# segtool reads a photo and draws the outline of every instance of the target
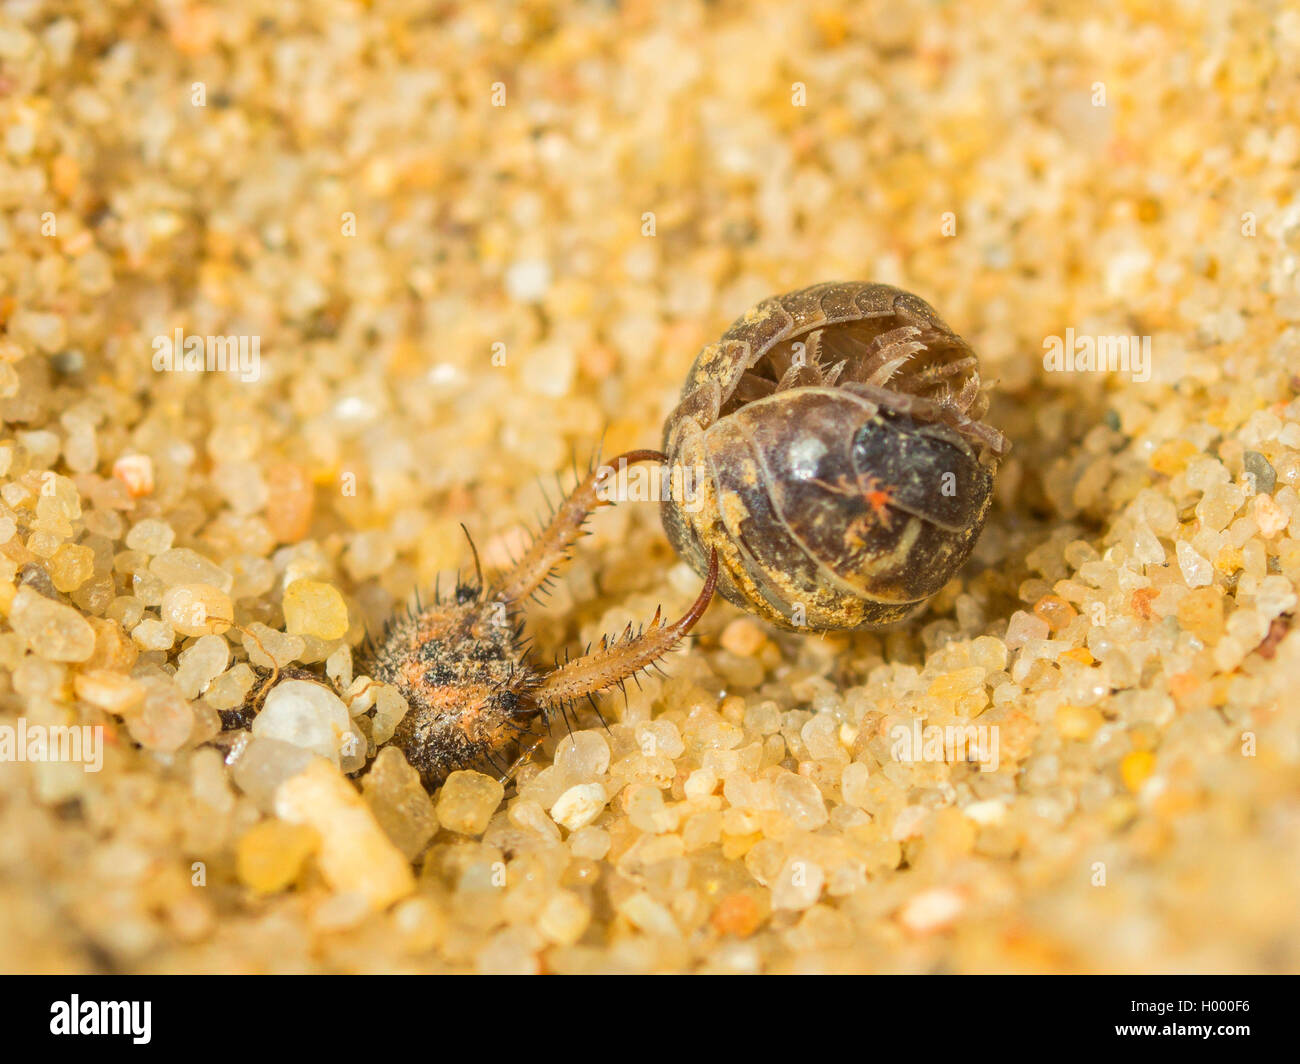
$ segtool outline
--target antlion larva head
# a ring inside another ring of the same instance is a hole
[[[662,504],[663,524],[677,552],[702,574],[715,548],[721,568],[718,589],[728,600],[782,628],[840,630],[882,626],[903,619],[942,587],[967,559],[983,526],[991,501],[993,471],[1010,446],[1002,434],[981,420],[987,407],[974,351],[920,298],[891,286],[861,282],[821,284],[764,300],[734,322],[720,340],[703,348],[691,369],[679,403],[666,422],[664,448],[683,488]]]

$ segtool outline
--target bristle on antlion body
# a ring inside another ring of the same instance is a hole
[[[599,496],[606,467],[590,469],[557,508],[520,560],[496,581],[485,581],[477,563],[474,583],[459,583],[449,602],[436,595],[434,603],[391,622],[373,652],[368,672],[375,680],[395,686],[411,706],[389,742],[401,748],[428,788],[436,786],[454,769],[486,764],[508,775],[512,753],[534,736],[533,724],[565,717],[576,702],[621,685],[674,648],[705,612],[717,584],[715,557],[698,598],[676,622],[665,623],[659,610],[646,628],[602,639],[600,645],[547,671],[530,663],[522,636],[521,606],[547,583],[581,533],[588,516],[607,501]],[[666,460],[659,451],[643,450],[624,453],[613,465]]]

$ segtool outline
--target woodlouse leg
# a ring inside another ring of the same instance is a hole
[[[925,350],[925,344],[917,339],[922,335],[922,330],[914,326],[902,326],[879,334],[867,344],[864,355],[852,371],[852,379],[879,386],[888,382],[897,370],[918,352]]]
[[[821,345],[824,329],[816,329],[807,335],[805,342],[805,363],[812,366],[819,365],[821,354]]]
[[[767,396],[773,393],[776,389],[775,383],[765,378],[759,377],[751,373],[745,373],[741,378],[733,395],[733,399],[739,403],[747,403]]]
[[[982,421],[969,421],[962,429],[974,436],[987,445],[993,454],[1000,458],[1006,455],[1010,450],[1010,444],[1005,434]]]
[[[819,366],[805,364],[801,366],[792,365],[786,372],[776,386],[775,391],[781,391],[796,387],[819,386],[823,384],[824,378]]]
[[[508,603],[519,603],[538,590],[558,564],[566,558],[568,550],[582,534],[583,527],[591,512],[610,501],[599,497],[603,473],[623,462],[629,465],[645,461],[667,462],[666,456],[657,450],[635,450],[614,458],[609,465],[594,467],[557,507],[548,524],[535,538],[519,561],[489,592],[489,597],[497,597]]]
[[[892,382],[896,388],[915,390],[937,384],[949,377],[965,372],[975,370],[967,379],[968,383],[973,379],[977,389],[979,382],[977,367],[979,363],[973,355],[953,361],[932,365],[915,372],[901,375]]]
[[[917,416],[924,420],[941,422],[969,437],[973,437],[999,457],[1009,452],[1009,442],[1004,434],[981,421],[972,419],[961,410],[955,401],[941,402],[898,392],[864,383],[851,382],[843,386],[845,390],[858,395],[880,406],[898,413]]]
[[[772,390],[779,391],[797,387],[812,386],[833,386],[838,379],[846,364],[845,359],[828,367],[822,360],[821,340],[824,330],[818,329],[807,335],[805,342],[805,351],[803,359],[797,362],[793,361]]]
[[[968,377],[956,399],[956,403],[961,410],[969,415],[972,407],[979,394],[979,381],[978,376]]]
[[[942,416],[942,408],[940,404],[922,397],[896,391],[871,384],[853,381],[841,385],[845,390],[869,400],[877,405],[902,414],[915,415],[928,420],[939,420]]]
[[[682,617],[670,624],[661,621],[661,613],[658,609],[648,628],[635,634],[630,625],[618,638],[603,637],[599,648],[564,663],[545,676],[530,694],[547,713],[620,684],[652,664],[669,651],[685,636],[704,613],[712,598],[718,579],[718,559],[715,549],[711,554],[708,575],[699,596]]]

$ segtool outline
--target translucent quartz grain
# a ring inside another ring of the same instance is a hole
[[[526,799],[517,799],[510,804],[508,815],[511,823],[547,838],[558,841],[560,837],[559,829],[543,807],[537,802]]]
[[[256,681],[256,675],[246,663],[240,663],[215,678],[204,693],[205,700],[214,708],[220,710],[234,709],[242,703]]]
[[[537,916],[537,929],[550,941],[563,945],[571,945],[579,939],[590,923],[591,913],[587,905],[571,891],[561,890],[550,896]]]
[[[167,586],[190,584],[211,585],[228,594],[232,584],[232,577],[215,563],[189,548],[172,548],[161,552],[150,564],[150,572]]]
[[[399,723],[409,710],[409,705],[405,697],[396,689],[388,685],[373,685],[371,689],[376,707],[372,727],[372,737],[377,744],[385,742],[391,737]]]
[[[163,594],[160,605],[161,619],[176,632],[186,636],[200,636],[222,632],[229,628],[235,614],[230,597],[212,584],[183,584],[169,587]]]
[[[1296,607],[1298,599],[1296,588],[1292,581],[1281,575],[1271,575],[1263,578],[1259,583],[1255,591],[1255,599],[1257,608],[1264,617],[1270,619],[1292,611]]]
[[[789,858],[775,875],[771,888],[771,901],[774,909],[803,910],[814,904],[820,895],[825,883],[825,874],[820,865],[802,858]]]
[[[326,660],[325,665],[326,676],[338,690],[344,690],[348,688],[352,681],[353,662],[351,649],[346,646],[341,646],[332,652]]]
[[[732,653],[742,657],[753,656],[764,644],[767,638],[759,625],[750,620],[742,618],[733,621],[724,629],[720,640],[723,647]]]
[[[311,580],[296,580],[287,587],[284,594],[283,605],[287,633],[298,635],[309,635],[328,640],[338,638],[346,633],[349,625],[347,607],[340,592],[330,584]]]
[[[568,840],[570,851],[574,856],[595,861],[603,859],[609,851],[612,842],[608,832],[599,827],[587,826],[574,831]]]
[[[551,817],[560,825],[570,831],[578,831],[593,822],[605,808],[607,797],[605,789],[600,783],[575,784],[558,796],[550,808]]]
[[[498,780],[473,770],[463,770],[450,773],[439,792],[436,807],[438,821],[444,828],[462,835],[473,836],[482,834],[504,796],[504,787]]]
[[[828,815],[823,797],[814,783],[810,779],[784,772],[774,780],[773,789],[777,810],[800,830],[815,830],[827,823]]]
[[[153,556],[162,554],[171,548],[175,538],[174,530],[166,523],[160,520],[151,518],[138,521],[128,532],[125,540],[126,548]]]
[[[283,820],[312,827],[321,838],[317,858],[322,876],[335,891],[360,893],[374,909],[383,908],[414,891],[415,882],[409,863],[383,831],[352,784],[328,762],[317,758],[277,787],[274,800],[276,813]]]
[[[274,795],[280,784],[306,767],[316,756],[301,747],[276,739],[250,737],[238,741],[227,760],[233,781],[263,812],[273,810]]]
[[[58,548],[50,558],[50,576],[55,589],[62,592],[71,592],[81,587],[93,577],[95,569],[94,553],[88,546],[65,543]]]
[[[1258,495],[1253,502],[1253,514],[1260,534],[1267,539],[1277,536],[1290,524],[1291,515],[1280,506],[1271,495]]]
[[[1185,541],[1179,540],[1176,550],[1177,562],[1186,584],[1190,588],[1204,587],[1213,581],[1213,570],[1210,562]]]
[[[229,645],[223,637],[215,635],[203,635],[177,657],[179,666],[175,675],[176,683],[187,698],[194,698],[217,676],[225,670],[229,661],[230,651]]]
[[[256,824],[240,838],[236,850],[236,865],[239,878],[244,885],[260,893],[271,893],[284,890],[298,877],[306,860],[319,846],[319,837],[313,828],[269,819]]]
[[[332,691],[320,684],[301,680],[286,680],[277,684],[269,693],[251,728],[252,734],[257,737],[290,743],[339,765],[344,752],[345,740],[352,736],[352,724],[345,705]]]
[[[244,647],[252,664],[262,668],[282,668],[296,659],[304,652],[304,640],[299,636],[280,632],[260,622],[255,622],[247,627],[247,633],[244,637]]]
[[[73,682],[77,697],[98,708],[118,716],[124,716],[142,703],[146,692],[144,686],[133,678],[118,672],[102,669],[78,674]]]
[[[146,749],[163,753],[172,753],[179,749],[189,740],[195,729],[195,715],[188,701],[170,680],[151,677],[141,681],[146,691],[140,707],[127,716],[127,726],[132,738]]]
[[[1023,611],[1017,611],[1011,615],[1005,639],[1007,647],[1012,648],[1022,647],[1031,640],[1040,640],[1046,638],[1050,630],[1046,621],[1041,618]]]
[[[665,720],[640,722],[636,727],[636,739],[642,753],[651,756],[661,755],[670,758],[677,758],[683,753],[685,748],[677,727],[673,722]]]
[[[95,634],[91,626],[74,607],[48,599],[30,587],[22,586],[15,594],[9,612],[9,621],[14,631],[25,639],[30,650],[38,656],[53,661],[76,662],[87,660],[95,649]]]
[[[380,751],[363,780],[364,797],[376,819],[397,847],[411,860],[419,855],[439,827],[433,803],[420,781],[418,772],[408,764],[402,752],[397,747],[387,747]]]
[[[611,756],[609,745],[604,736],[594,731],[579,731],[560,740],[555,752],[555,765],[563,773],[575,780],[591,780],[604,774],[609,768]]]
[[[310,528],[313,512],[314,490],[307,469],[299,463],[282,462],[273,466],[267,473],[267,519],[269,530],[276,540],[283,543],[293,543],[305,538]]]

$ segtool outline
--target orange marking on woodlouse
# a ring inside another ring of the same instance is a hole
[[[859,474],[855,482],[850,482],[846,476],[840,476],[833,482],[818,480],[812,481],[835,493],[848,496],[859,496],[868,503],[875,518],[887,529],[891,529],[891,518],[887,507],[892,503],[896,489],[896,485],[884,485],[876,476],[869,474]],[[856,525],[864,522],[867,516],[865,514],[852,523]]]
[[[896,489],[895,485],[882,485],[876,476],[867,475],[865,479],[863,496],[871,507],[873,512],[887,530],[891,527],[890,516],[887,507],[892,501]]]

